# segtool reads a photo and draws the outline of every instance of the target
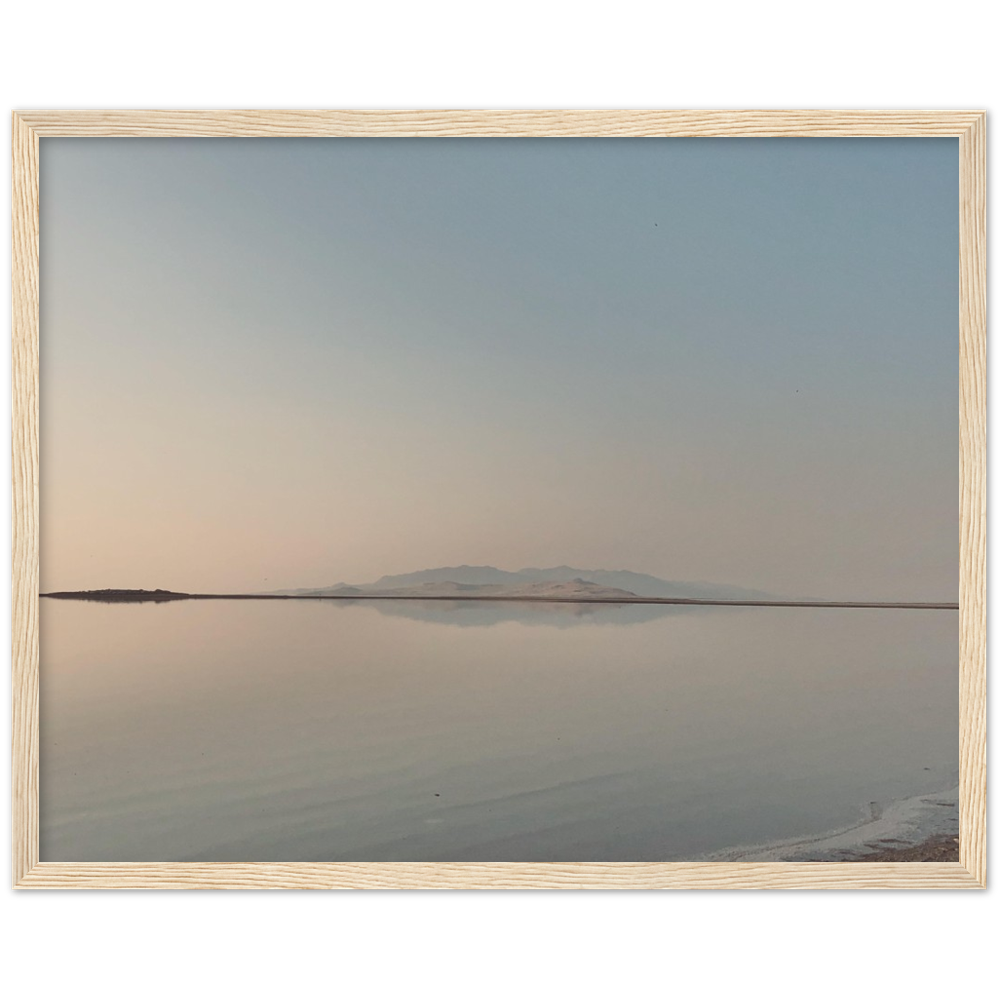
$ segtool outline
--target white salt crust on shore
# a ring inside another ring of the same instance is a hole
[[[939,835],[958,836],[958,788],[956,784],[944,791],[919,795],[882,805],[876,802],[870,804],[869,815],[852,826],[806,838],[797,838],[728,849],[700,857],[700,861],[754,862],[850,860],[868,852],[873,848],[900,848],[913,846]]]

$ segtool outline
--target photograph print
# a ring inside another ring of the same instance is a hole
[[[45,862],[434,862],[957,861],[959,744],[959,140],[955,138],[44,138],[40,154],[40,861]]]

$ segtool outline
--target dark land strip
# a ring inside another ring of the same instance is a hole
[[[165,591],[119,590],[56,592],[38,595],[42,597],[72,600],[87,600],[110,603],[149,602],[163,602],[180,600],[298,600],[355,602],[362,601],[468,602],[497,603],[604,604],[621,606],[631,604],[654,605],[807,608],[941,610],[958,610],[959,603],[910,602],[787,601],[777,600],[734,600],[687,598],[649,598],[645,597],[619,598],[478,595],[381,595],[377,594],[337,595],[227,594],[206,594]]]

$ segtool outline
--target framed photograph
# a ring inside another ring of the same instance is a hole
[[[969,888],[985,886],[985,484],[986,480],[985,115],[979,111],[24,111],[13,114],[13,883],[22,888]]]

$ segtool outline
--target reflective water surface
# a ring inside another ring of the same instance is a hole
[[[736,845],[809,835],[854,822],[872,806],[953,785],[958,763],[958,613],[953,611],[684,608],[453,604],[222,601],[129,605],[43,600],[41,650],[41,857],[43,861],[643,861],[688,859]]]

